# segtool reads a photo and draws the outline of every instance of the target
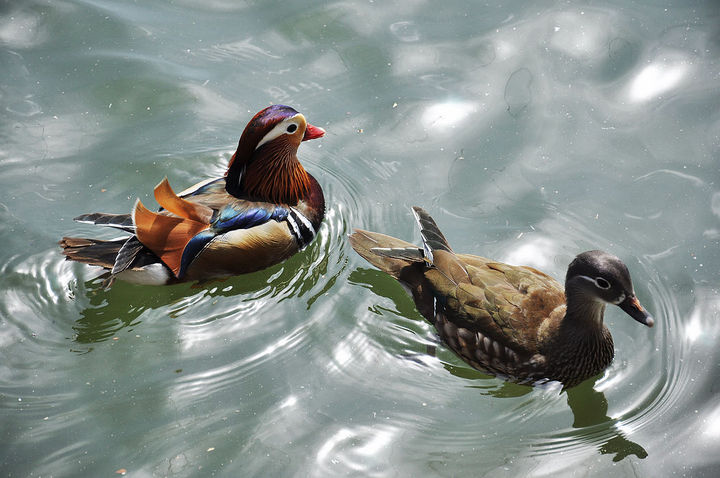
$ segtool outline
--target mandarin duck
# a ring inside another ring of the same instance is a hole
[[[257,113],[245,127],[224,177],[205,180],[176,195],[166,178],[155,187],[154,195],[161,208],[157,213],[149,210],[137,199],[131,214],[85,214],[74,219],[80,222],[114,227],[133,234],[128,238],[105,240],[65,237],[59,242],[67,259],[102,267],[110,272],[110,280],[116,278],[136,283],[151,285],[220,278],[257,271],[285,260],[310,243],[315,236],[324,217],[325,207],[323,192],[316,179],[305,170],[298,160],[296,153],[301,142],[323,136],[324,130],[307,123],[303,115],[289,106],[273,105]]]
[[[613,339],[603,320],[606,304],[615,304],[637,321],[649,327],[655,322],[637,299],[627,267],[618,257],[602,251],[590,251],[579,254],[568,267],[564,289],[555,279],[531,267],[510,265],[473,255],[455,253],[430,215],[418,206],[413,211],[421,232],[422,247],[380,233],[356,230],[349,238],[353,248],[371,264],[395,278],[409,290],[420,313],[434,325],[441,339],[461,358],[476,369],[520,383],[561,382],[566,389],[600,373],[611,363],[614,355]]]

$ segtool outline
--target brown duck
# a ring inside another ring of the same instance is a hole
[[[370,263],[394,277],[409,289],[419,311],[434,325],[443,341],[464,360],[477,369],[524,383],[558,380],[567,388],[598,374],[610,364],[614,355],[613,337],[602,321],[606,304],[615,304],[637,321],[649,327],[653,326],[654,320],[641,305],[636,297],[627,267],[619,258],[602,251],[589,251],[578,255],[568,267],[564,289],[555,279],[531,267],[510,265],[473,255],[454,253],[433,219],[421,208],[413,207],[414,213],[421,231],[423,248],[380,233],[358,230],[349,237],[353,248]]]

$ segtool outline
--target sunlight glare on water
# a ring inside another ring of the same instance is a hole
[[[446,129],[456,126],[465,120],[472,113],[477,112],[477,108],[471,103],[451,102],[440,103],[429,106],[424,112],[422,116],[422,120],[423,126],[427,129],[431,129],[436,132],[441,132]]]
[[[656,62],[648,65],[641,71],[636,76],[630,85],[628,93],[630,101],[637,102],[643,102],[669,92],[678,87],[682,80],[691,73],[691,67],[683,60],[678,59],[674,60],[669,60],[665,59],[661,62]]]

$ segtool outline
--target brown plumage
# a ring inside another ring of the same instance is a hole
[[[611,363],[614,352],[612,337],[603,322],[605,303],[617,304],[637,321],[652,327],[654,321],[640,305],[635,296],[627,268],[618,258],[601,251],[591,251],[578,255],[568,269],[565,289],[553,278],[531,267],[513,266],[482,257],[465,254],[455,254],[431,217],[423,209],[415,207],[414,211],[423,239],[423,248],[380,233],[358,230],[349,237],[353,248],[370,263],[396,278],[408,288],[419,310],[435,327],[443,341],[464,360],[475,368],[521,382],[556,380],[569,387],[600,373]]]

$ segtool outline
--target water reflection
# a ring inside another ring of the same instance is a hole
[[[458,366],[447,362],[443,362],[443,367],[453,375],[459,377],[470,380],[475,380],[482,383],[479,385],[470,385],[470,387],[480,390],[482,394],[497,398],[515,398],[527,395],[533,392],[533,387],[517,384],[509,381],[497,380],[493,375],[484,374],[478,370],[462,366]],[[428,353],[434,356],[435,350],[429,350]]]
[[[507,110],[512,117],[517,117],[523,114],[532,101],[532,94],[531,89],[533,78],[532,74],[528,68],[522,68],[513,72],[510,76],[505,86],[504,99],[507,105]]]
[[[652,436],[651,449],[671,450],[687,463],[693,463],[698,476],[713,476],[717,474],[717,446],[720,433],[720,411],[716,400],[703,398],[701,390],[709,390],[714,398],[720,390],[720,370],[716,361],[717,335],[720,331],[720,292],[716,280],[708,284],[694,284],[694,294],[682,303],[687,306],[687,319],[673,324],[673,330],[679,331],[678,343],[690,345],[683,349],[679,363],[674,363],[668,379],[671,383],[647,419],[663,417],[668,427],[674,433]]]
[[[202,306],[217,297],[231,297],[241,294],[252,294],[252,299],[245,299],[234,308],[234,312],[243,312],[243,302],[250,300],[252,305],[258,303],[264,297],[277,295],[279,292],[265,282],[265,275],[254,274],[252,280],[239,284],[220,286],[200,285],[190,286],[182,285],[166,287],[147,288],[118,281],[110,288],[106,290],[103,279],[96,279],[85,282],[81,290],[87,301],[87,306],[80,312],[80,316],[72,327],[74,334],[73,339],[76,343],[89,345],[115,338],[122,329],[129,328],[128,332],[141,324],[143,316],[154,310],[166,310],[170,318],[178,319],[191,306]],[[204,323],[220,318],[225,314],[215,312],[212,316],[201,318]],[[73,347],[74,351],[84,353],[92,351],[92,347],[85,348]]]
[[[577,386],[567,390],[567,402],[573,413],[573,428],[580,429],[583,433],[578,433],[573,436],[581,442],[586,440],[597,446],[601,454],[614,454],[613,461],[620,461],[630,455],[634,455],[642,459],[648,456],[647,451],[640,445],[628,439],[619,426],[619,422],[608,416],[608,402],[603,392],[594,389],[595,379],[590,379]]]
[[[29,9],[15,8],[8,14],[3,10],[10,5],[8,2],[0,11],[3,15],[0,15],[0,42],[10,48],[29,48],[37,46],[46,40],[48,35],[40,12],[35,12]]]
[[[420,36],[419,31],[417,26],[414,22],[408,21],[400,21],[391,24],[389,28],[392,34],[399,40],[403,42],[415,42],[420,40]]]
[[[342,469],[345,473],[360,473],[364,476],[379,476],[390,471],[391,467],[390,461],[392,450],[390,446],[401,432],[396,426],[381,424],[372,426],[357,426],[350,428],[343,427],[336,430],[318,450],[315,459],[319,476],[332,476],[337,468]],[[377,463],[372,468],[368,467],[369,459]]]
[[[448,102],[446,103],[436,103],[426,108],[422,115],[422,123],[425,128],[440,132],[447,128],[453,127],[463,121],[471,114],[476,112],[477,108],[473,103],[467,102]]]

